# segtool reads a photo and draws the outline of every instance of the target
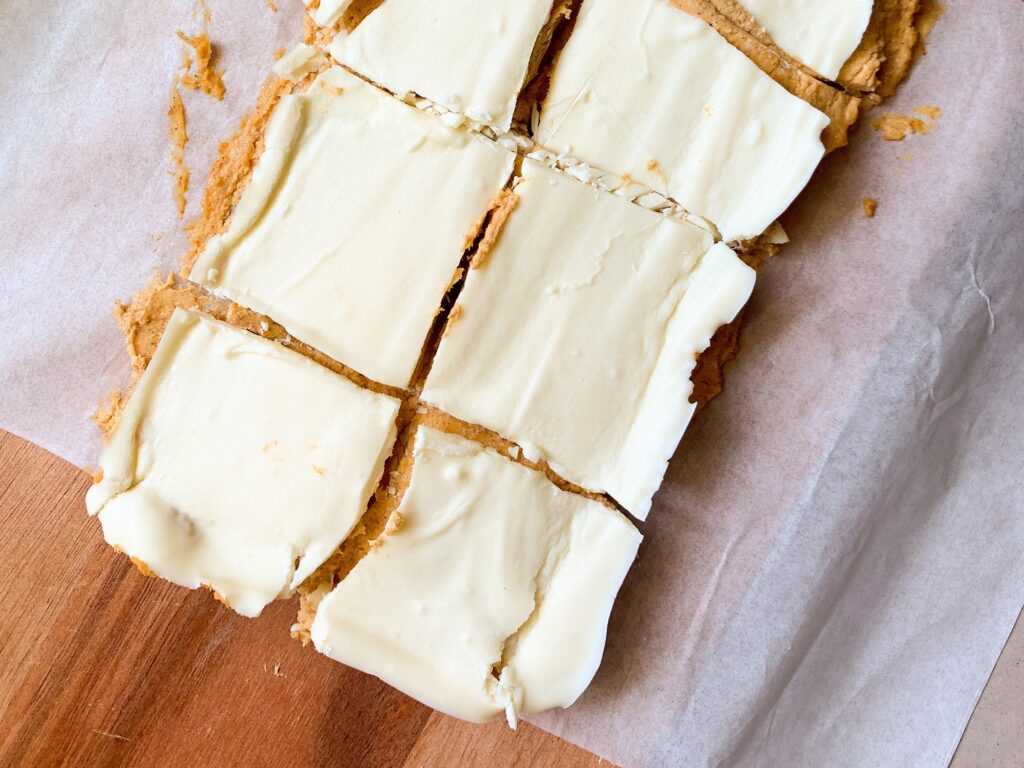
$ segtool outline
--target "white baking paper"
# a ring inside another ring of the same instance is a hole
[[[946,766],[1024,600],[1024,114],[1017,86],[1024,81],[1024,6],[1011,0],[953,2],[929,39],[929,53],[885,110],[907,113],[921,104],[944,110],[932,134],[886,144],[866,125],[827,163],[784,221],[794,241],[764,272],[756,292],[740,358],[729,371],[726,393],[698,416],[672,465],[645,530],[646,541],[614,611],[605,661],[593,685],[573,708],[537,719],[540,725],[624,766]],[[127,381],[127,360],[109,308],[141,286],[155,270],[171,270],[186,247],[172,203],[165,108],[181,49],[173,29],[196,30],[188,2],[58,4],[8,0],[4,9],[6,27],[0,109],[0,424],[85,467],[95,463],[98,439],[88,417],[105,393]],[[191,214],[216,147],[251,105],[274,50],[296,41],[301,4],[293,0],[274,15],[259,2],[212,2],[211,37],[222,46],[229,95],[221,104],[189,91]],[[863,197],[879,199],[878,217],[867,220],[860,209]]]

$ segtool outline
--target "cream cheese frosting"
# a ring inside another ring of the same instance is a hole
[[[692,213],[713,221],[726,241],[757,237],[783,212],[804,187],[824,153],[820,135],[829,118],[783,88],[704,22],[664,0],[584,0],[574,31],[554,68],[551,88],[542,108],[536,139],[550,150],[580,158],[603,170],[623,174],[675,199]]]
[[[695,360],[720,325],[730,322],[747,301],[756,276],[725,244],[714,244],[710,233],[692,224],[664,217],[583,184],[528,160],[515,190],[520,199],[486,261],[469,274],[421,395],[427,402],[463,420],[484,426],[519,444],[530,459],[545,459],[561,476],[591,491],[607,492],[634,515],[645,519],[666,467],[696,407],[688,399]]]
[[[478,3],[472,0],[387,0],[348,35],[338,35],[328,49],[336,60],[401,96],[410,91],[500,130],[509,130],[517,98],[525,82],[534,46],[552,11],[552,0],[490,0]]]
[[[282,98],[267,128],[264,149],[224,233],[211,239],[195,263],[190,278],[213,292],[273,318],[296,337],[376,381],[399,387],[408,385],[435,314],[480,221],[512,172],[514,154],[469,132],[454,130],[336,66],[319,74],[307,91]]]
[[[428,705],[459,718],[480,722],[505,714],[513,728],[520,715],[572,704],[589,684],[602,658],[608,618],[616,594],[635,556],[642,536],[620,513],[597,502],[560,490],[542,475],[464,438],[421,427],[415,436],[413,473],[393,524],[365,558],[320,602],[310,633],[319,652],[378,677]]]
[[[824,77],[834,80],[839,74],[843,66],[858,47],[868,26],[874,5],[873,0],[742,0],[742,4],[765,30],[779,47]]]
[[[352,382],[277,344],[190,311],[175,309],[150,364],[137,384],[101,456],[102,479],[87,492],[88,513],[99,516],[106,540],[162,577],[190,589],[208,584],[239,614],[255,617],[271,600],[288,595],[331,554],[357,523],[378,483],[395,438],[398,400],[356,387]]]

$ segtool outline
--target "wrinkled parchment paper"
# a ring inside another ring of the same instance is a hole
[[[784,221],[794,241],[764,272],[754,298],[740,360],[730,371],[726,393],[698,417],[684,441],[644,531],[647,539],[613,614],[605,660],[592,687],[572,709],[538,718],[540,725],[624,766],[945,766],[1024,601],[1024,110],[1017,88],[1024,79],[1024,6],[1011,0],[953,1],[929,41],[929,52],[885,112],[935,104],[944,110],[932,134],[888,144],[863,125],[848,151],[829,159]],[[172,31],[199,29],[189,1],[65,4],[7,0],[0,100],[0,424],[83,466],[95,464],[99,442],[89,417],[104,394],[128,381],[127,359],[110,311],[158,270],[173,269],[186,247],[172,198],[165,109],[182,47]],[[228,93],[223,103],[186,91],[193,181],[188,216],[193,216],[215,148],[252,104],[275,50],[296,41],[301,3],[290,0],[275,14],[257,0],[212,2],[211,36],[221,47]],[[864,197],[879,199],[876,219],[860,213]]]

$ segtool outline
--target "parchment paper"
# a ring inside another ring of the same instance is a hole
[[[944,110],[932,134],[886,144],[864,125],[848,151],[830,159],[784,221],[795,242],[762,273],[739,361],[728,373],[727,392],[698,417],[677,454],[644,532],[647,538],[613,615],[605,661],[592,687],[572,709],[539,718],[539,724],[620,764],[632,766],[942,766],[947,763],[1024,600],[1024,112],[1017,88],[1024,79],[1024,6],[1014,0],[952,2],[890,112],[930,103]],[[0,96],[0,424],[85,467],[96,462],[99,437],[87,419],[105,393],[127,381],[127,359],[109,310],[159,270],[173,269],[186,247],[171,198],[165,111],[181,48],[173,29],[197,30],[188,1],[67,4],[7,0]],[[296,40],[301,3],[291,0],[275,15],[258,0],[212,2],[211,37],[222,47],[228,93],[223,103],[186,91],[193,181],[189,213],[192,217],[215,148],[252,104],[275,50]],[[879,199],[878,218],[863,218],[863,197]]]

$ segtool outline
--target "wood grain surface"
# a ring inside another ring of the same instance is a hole
[[[602,764],[596,757],[525,723],[513,734],[501,722],[477,727],[436,713],[369,676],[333,662],[288,638],[296,609],[295,600],[273,604],[256,620],[246,620],[221,607],[206,591],[192,592],[143,575],[104,544],[98,522],[86,516],[83,497],[91,481],[81,470],[20,439],[0,431],[0,669],[0,766],[90,766],[288,767],[523,766],[584,767]]]

